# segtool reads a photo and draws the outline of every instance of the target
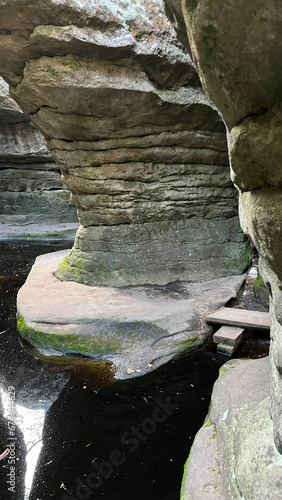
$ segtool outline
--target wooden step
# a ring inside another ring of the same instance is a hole
[[[221,343],[217,345],[217,353],[226,355],[231,356],[234,352],[236,350],[237,346],[233,346],[227,345],[223,343]]]
[[[223,344],[229,346],[234,346],[234,347],[238,346],[241,341],[243,336],[244,328],[233,327],[229,326],[222,326],[213,336],[213,341],[218,344]]]
[[[270,320],[269,313],[257,311],[240,309],[230,308],[224,307],[206,317],[206,322],[215,324],[228,325],[237,327],[270,330]]]

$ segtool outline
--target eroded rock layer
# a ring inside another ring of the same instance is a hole
[[[0,223],[17,225],[37,223],[72,222],[76,221],[76,214],[68,190],[63,188],[59,169],[51,157],[42,134],[30,123],[29,119],[9,95],[8,85],[0,78]]]
[[[237,195],[230,182],[224,127],[218,113],[200,87],[197,73],[187,51],[177,38],[177,30],[168,17],[162,1],[143,2],[90,0],[86,2],[48,0],[44,2],[19,0],[12,2],[1,0],[0,41],[1,73],[10,84],[11,94],[48,139],[48,146],[63,174],[63,179],[71,191],[82,227],[77,234],[74,248],[56,272],[60,279],[71,280],[90,285],[122,286],[150,283],[160,285],[179,280],[193,281],[242,273],[248,263],[245,243],[237,219]]]
[[[261,260],[260,265],[263,278],[270,292],[271,334],[272,339],[270,352],[271,368],[271,415],[273,422],[275,443],[279,452],[282,453],[282,381],[281,356],[282,320],[281,311],[282,267],[281,263],[282,243],[281,209],[282,193],[281,149],[282,139],[282,114],[281,109],[282,87],[282,41],[281,36],[282,22],[281,3],[277,0],[272,0],[266,3],[259,0],[250,2],[234,1],[187,0],[183,2],[192,52],[204,87],[221,112],[230,131],[229,144],[232,166],[232,178],[240,190],[240,218],[243,229],[252,239],[259,252]],[[248,500],[252,498],[278,498],[279,494],[270,492],[255,496],[247,496]]]

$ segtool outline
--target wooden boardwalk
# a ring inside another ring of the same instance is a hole
[[[217,351],[226,354],[231,355],[235,350],[242,340],[245,329],[253,329],[270,330],[270,320],[269,313],[257,311],[229,308],[225,307],[211,314],[206,317],[206,323],[224,325],[213,335],[213,341],[218,344]]]
[[[247,328],[259,329],[266,330],[270,330],[270,320],[269,313],[257,311],[240,309],[230,308],[225,307],[207,316],[206,319],[207,323],[216,324],[227,325],[236,327]]]

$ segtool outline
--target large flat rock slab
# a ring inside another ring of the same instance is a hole
[[[79,223],[48,223],[39,223],[31,224],[27,223],[23,225],[17,225],[11,215],[11,223],[1,223],[1,216],[0,219],[0,241],[11,240],[31,241],[62,240],[68,240],[73,241],[76,233],[80,225]]]
[[[181,500],[260,500],[264,499],[275,500],[282,498],[282,456],[278,452],[274,443],[273,424],[269,412],[269,400],[270,368],[269,357],[257,360],[231,360],[220,369],[220,376],[214,387],[209,415],[196,437],[188,460],[186,465],[182,488]]]
[[[21,335],[35,347],[43,356],[56,356],[80,354],[98,360],[105,360],[113,363],[116,378],[124,378],[141,375],[157,367],[175,356],[200,345],[207,336],[209,332],[203,319],[206,314],[222,306],[236,295],[244,280],[244,275],[227,277],[207,282],[197,283],[178,282],[164,286],[136,286],[116,288],[112,287],[93,287],[73,282],[62,282],[55,275],[56,270],[70,250],[41,255],[36,261],[24,285],[20,290],[18,296],[18,327]]]

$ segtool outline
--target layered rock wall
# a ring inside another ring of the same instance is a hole
[[[63,188],[59,169],[50,154],[46,146],[45,140],[41,133],[32,125],[27,117],[9,95],[8,86],[4,81],[0,79],[0,223],[12,225],[39,223],[72,222],[76,221],[76,213],[70,198],[69,190]]]
[[[234,1],[187,0],[183,2],[190,43],[195,61],[204,87],[221,112],[230,132],[229,145],[232,164],[232,178],[240,190],[240,218],[243,229],[251,237],[260,253],[260,271],[269,289],[271,297],[271,335],[272,339],[270,352],[271,364],[271,415],[273,420],[276,446],[282,453],[282,428],[281,424],[282,406],[282,317],[281,313],[282,267],[281,261],[282,245],[281,207],[282,193],[281,149],[282,137],[282,115],[281,110],[282,88],[282,45],[281,36],[282,22],[281,5],[278,0],[272,0],[266,3],[258,0],[250,2]]]
[[[249,265],[245,242],[239,227],[237,215],[237,195],[230,182],[224,127],[217,111],[203,92],[194,66],[187,51],[178,40],[174,18],[168,19],[163,1],[142,2],[93,0],[86,2],[48,0],[44,2],[19,0],[12,2],[1,0],[0,41],[1,73],[10,84],[11,94],[48,139],[48,145],[63,174],[64,181],[71,191],[82,227],[77,234],[73,250],[58,269],[59,279],[72,280],[91,285],[132,285],[150,283],[162,285],[179,280],[197,281],[241,273]]]

